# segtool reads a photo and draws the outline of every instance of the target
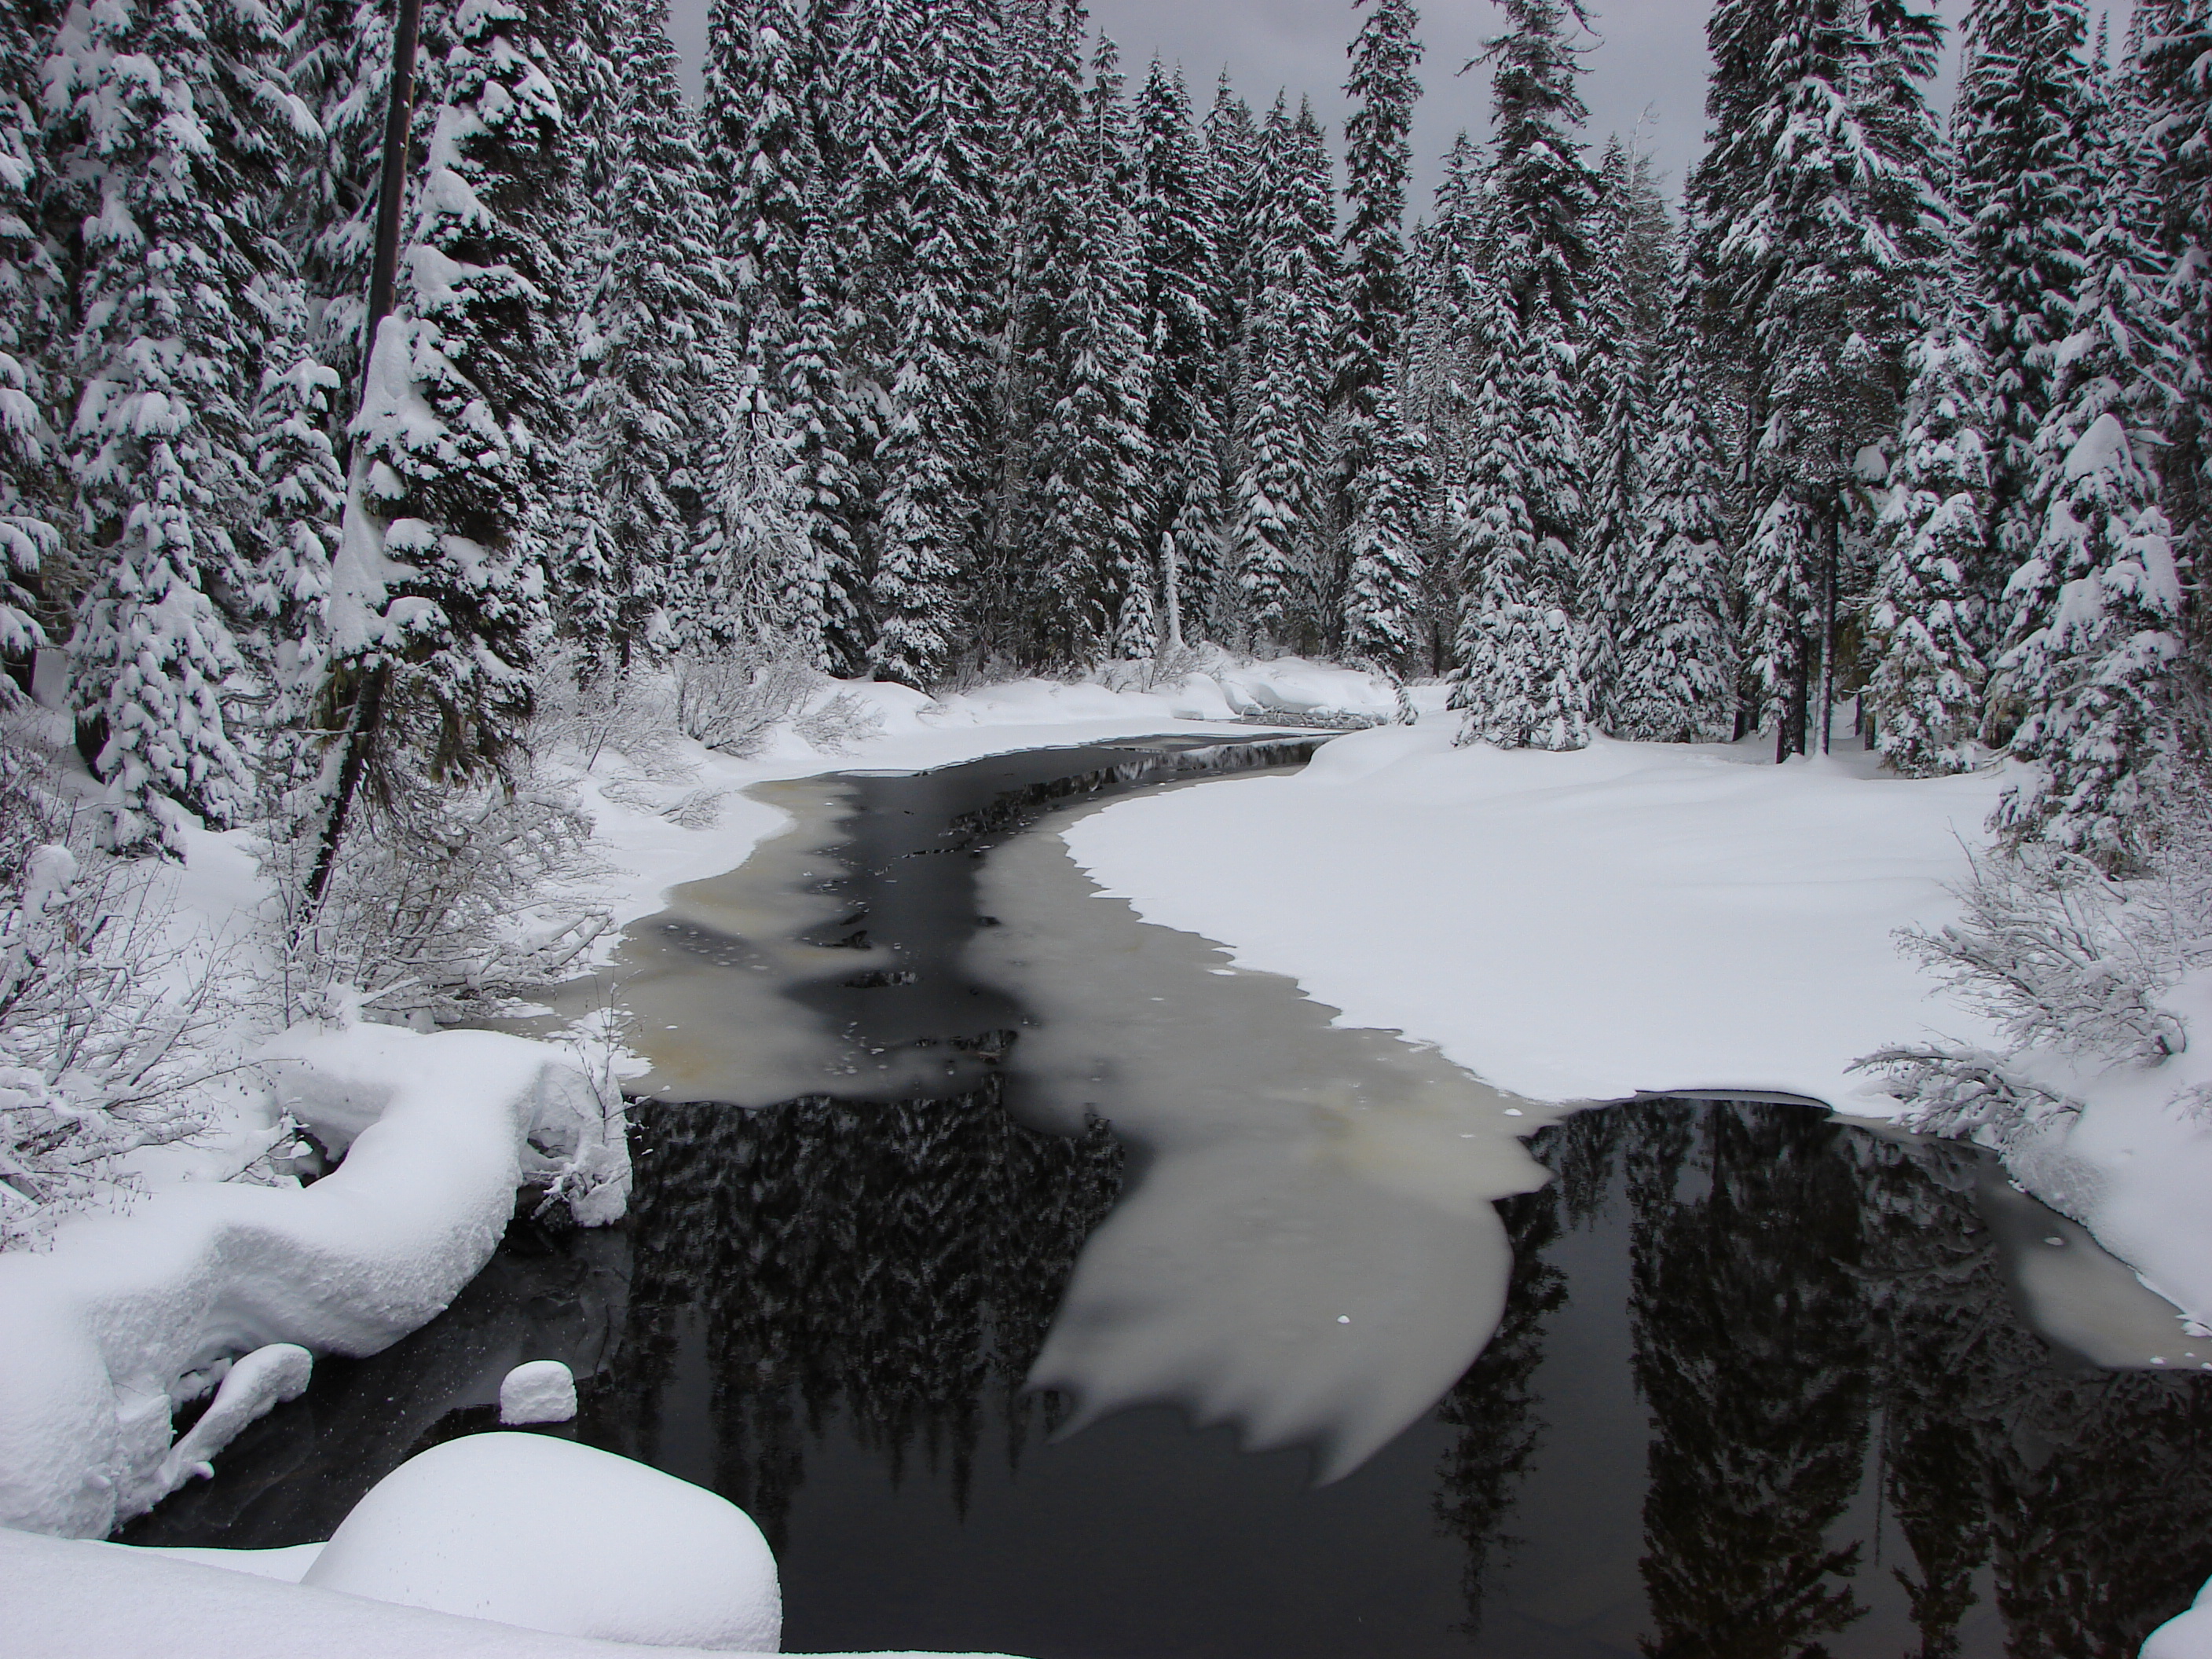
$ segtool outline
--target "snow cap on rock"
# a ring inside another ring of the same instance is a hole
[[[505,1425],[568,1422],[577,1414],[577,1395],[573,1375],[566,1365],[552,1359],[527,1362],[511,1370],[502,1381],[499,1394],[500,1421]]]
[[[556,1437],[494,1432],[445,1443],[411,1459],[373,1487],[343,1522],[301,1582],[360,1596],[560,1634],[656,1645],[763,1653],[779,1650],[781,1595],[773,1554],[751,1519],[717,1495],[637,1462]]]

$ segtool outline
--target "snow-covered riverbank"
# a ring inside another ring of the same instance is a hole
[[[1767,744],[1697,747],[1606,742],[1569,754],[1453,747],[1449,720],[1340,738],[1299,775],[1175,792],[1113,805],[1075,825],[1066,837],[1080,864],[1147,919],[1225,943],[1241,964],[1289,975],[1349,1024],[1404,1030],[1504,1090],[1549,1101],[1619,1099],[1645,1091],[1763,1091],[1808,1097],[1858,1116],[1893,1117],[1898,1105],[1853,1061],[1889,1044],[1939,1039],[1989,1047],[1998,1041],[1987,1022],[1898,948],[1897,930],[1948,922],[2003,780],[1993,773],[1912,782],[1886,776],[1858,752],[1775,768]],[[2179,1054],[2152,1076],[2130,1067],[2066,1079],[2089,1109],[2015,1157],[2015,1171],[2201,1322],[2212,1317],[2212,1124],[2167,1103],[2212,1074],[2203,1048]],[[2185,1020],[2205,993],[2185,982],[2175,1010]]]

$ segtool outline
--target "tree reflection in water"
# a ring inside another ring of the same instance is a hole
[[[1973,1193],[1988,1169],[1970,1147],[1878,1137],[1799,1108],[1659,1100],[1582,1114],[1541,1133],[1534,1150],[1560,1177],[1553,1188],[1504,1205],[1516,1247],[1515,1305],[1496,1341],[1440,1409],[1461,1433],[1442,1467],[1438,1516],[1466,1543],[1471,1629],[1492,1602],[1521,1593],[1511,1516],[1517,1494],[1544,1479],[1548,1440],[1578,1425],[1544,1422],[1544,1340],[1576,1289],[1543,1259],[1566,1230],[1625,1230],[1634,1378],[1650,1419],[1642,1504],[1645,1627],[1637,1644],[1651,1659],[1808,1659],[1837,1651],[1900,1651],[1889,1635],[1916,1637],[1922,1656],[2003,1653],[2024,1659],[2132,1656],[2148,1630],[2184,1607],[2212,1565],[2212,1378],[2096,1369],[2056,1352],[2015,1316],[1994,1237],[1978,1218]]]
[[[1515,1249],[1511,1301],[1496,1338],[1431,1414],[1342,1481],[1312,1489],[1294,1451],[1250,1455],[1161,1410],[1121,1414],[1050,1445],[1060,1402],[1022,1390],[1085,1240],[1123,1189],[1123,1152],[1103,1123],[1066,1139],[1011,1120],[992,1086],[948,1102],[646,1109],[635,1212],[625,1232],[549,1240],[520,1228],[494,1267],[442,1319],[375,1360],[325,1367],[307,1397],[258,1424],[196,1485],[132,1528],[136,1542],[273,1545],[324,1536],[366,1486],[412,1449],[485,1426],[502,1368],[538,1352],[569,1358],[583,1386],[577,1437],[715,1486],[758,1516],[782,1559],[794,1644],[846,1649],[913,1644],[1068,1659],[1141,1651],[1170,1659],[1508,1659],[1641,1653],[1651,1659],[2124,1658],[2212,1572],[2212,1376],[2100,1370],[2052,1350],[2013,1310],[2006,1262],[1976,1196],[1996,1176],[1971,1148],[1880,1137],[1795,1107],[1657,1101],[1577,1114],[1536,1137],[1553,1184],[1501,1206]]]
[[[702,1328],[714,1453],[712,1486],[751,1512],[778,1549],[805,1466],[805,1440],[834,1414],[899,1480],[915,1454],[948,1477],[957,1503],[963,1503],[984,1418],[1004,1421],[1006,1458],[1016,1462],[1034,1429],[1048,1432],[1061,1408],[1054,1397],[1029,1398],[1021,1389],[1083,1242],[1121,1189],[1122,1149],[1099,1121],[1073,1139],[1030,1130],[1005,1114],[995,1079],[955,1100],[876,1104],[808,1100],[750,1112],[713,1104],[653,1106],[642,1126],[629,1325],[610,1376],[589,1395],[581,1431],[596,1444],[662,1464],[663,1408],[687,1322]]]

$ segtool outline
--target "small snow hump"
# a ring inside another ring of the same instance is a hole
[[[508,1372],[501,1382],[499,1395],[500,1422],[510,1425],[570,1421],[577,1415],[577,1396],[574,1376],[567,1365],[554,1360],[538,1360],[520,1364]]]

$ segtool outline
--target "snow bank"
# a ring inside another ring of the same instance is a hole
[[[2188,1610],[2153,1631],[2140,1650],[2140,1659],[2212,1659],[2212,1583],[2208,1583]]]
[[[1452,747],[1449,721],[1339,738],[1297,776],[1231,781],[1112,805],[1067,832],[1079,862],[1148,919],[1228,943],[1239,963],[1294,975],[1310,995],[1344,1010],[1341,1024],[1403,1030],[1507,1092],[1558,1101],[1619,1098],[1645,1091],[1754,1090],[1812,1097],[1854,1112],[1888,1115],[1894,1104],[1849,1066],[1859,1054],[1936,1028],[1964,1040],[1989,1041],[1985,1027],[1948,1000],[1896,949],[1893,930],[1953,914],[1945,885],[1967,874],[1966,856],[2001,784],[1987,775],[1912,782],[1876,777],[1858,757],[1776,767],[1728,748],[1601,743],[1570,755]]]
[[[2212,1071],[2211,1056],[2194,1048],[2156,1070],[2106,1076],[2080,1090],[2087,1103],[2079,1116],[2054,1118],[2014,1146],[2005,1160],[2013,1175],[2044,1201],[2083,1224],[2105,1249],[2132,1266],[2144,1284],[2184,1311],[2199,1328],[2212,1325],[2212,1113],[2170,1097],[2186,1073]],[[2203,1368],[2203,1341],[2185,1343],[2177,1331],[2172,1358]],[[2212,1037],[2212,1030],[2201,1024],[2194,1032],[2201,1045]]]
[[[305,1382],[305,1351],[357,1355],[377,1352],[434,1317],[487,1261],[507,1221],[532,1141],[565,1158],[623,1159],[588,1082],[546,1045],[489,1032],[416,1033],[363,1025],[345,1031],[289,1033],[269,1053],[281,1103],[346,1159],[334,1172],[306,1189],[210,1182],[179,1185],[152,1195],[126,1218],[73,1221],[58,1229],[51,1251],[0,1256],[0,1526],[94,1537],[153,1504],[206,1463],[245,1422]],[[293,1354],[258,1356],[244,1389],[229,1387],[173,1455],[172,1412],[223,1377],[231,1356],[292,1344]],[[625,1159],[598,1194],[600,1208],[617,1214],[628,1180]]]
[[[775,1559],[759,1530],[744,1512],[715,1494],[642,1464],[604,1451],[538,1434],[483,1433],[441,1444],[404,1463],[362,1498],[305,1573],[304,1585],[565,1635],[726,1651],[775,1652],[782,1617]]]
[[[177,1558],[224,1553],[137,1549],[100,1542],[64,1540],[0,1528],[0,1583],[7,1586],[0,1628],[0,1655],[22,1659],[663,1659],[690,1650],[563,1636],[402,1606]],[[882,1655],[877,1659],[943,1659],[937,1655]]]

